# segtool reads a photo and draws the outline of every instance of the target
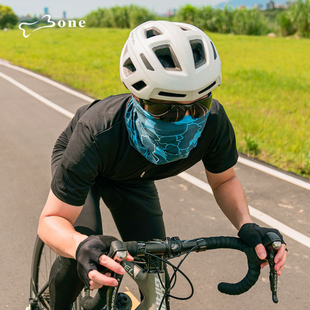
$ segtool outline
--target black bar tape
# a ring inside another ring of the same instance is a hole
[[[129,242],[124,242],[125,247],[126,245],[127,250],[131,256],[132,254],[133,258],[135,256],[138,254],[138,243],[135,241],[127,241]]]
[[[248,261],[248,265],[249,267],[248,271],[246,275],[240,282],[232,284],[232,283],[221,282],[218,286],[218,290],[222,293],[228,294],[231,295],[238,295],[244,293],[250,289],[257,281],[259,277],[260,273],[260,266],[258,266]]]
[[[260,274],[260,265],[263,261],[258,258],[253,248],[251,248],[244,242],[241,239],[233,237],[213,237],[209,238],[205,238],[206,246],[207,250],[212,249],[223,248],[227,248],[239,250],[243,252],[247,255],[248,261],[248,271],[246,275],[242,280],[237,283],[229,283],[223,282],[218,285],[218,288],[220,292],[231,295],[238,295],[243,293],[249,290],[257,281]]]

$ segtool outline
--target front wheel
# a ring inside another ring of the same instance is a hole
[[[32,262],[31,270],[30,289],[30,293],[29,304],[26,310],[50,310],[50,299],[49,288],[48,284],[49,276],[52,266],[58,255],[53,251],[37,236],[34,247]],[[72,310],[80,310],[82,309],[79,305],[79,303],[77,300],[73,305]]]

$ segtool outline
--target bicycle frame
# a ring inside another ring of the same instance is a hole
[[[144,297],[142,301],[136,310],[167,310],[166,302],[164,297],[166,284],[165,279],[165,271],[161,268],[156,270],[147,271],[136,264],[136,263],[127,261],[123,261],[122,264],[124,268],[127,273],[136,283],[139,287]],[[107,310],[115,310],[116,303],[118,290],[123,276],[118,276],[119,283],[118,287],[110,288],[107,295]]]

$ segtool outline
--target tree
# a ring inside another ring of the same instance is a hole
[[[0,4],[0,29],[7,28],[11,28],[16,25],[18,21],[18,17],[17,16],[9,6],[4,6]]]

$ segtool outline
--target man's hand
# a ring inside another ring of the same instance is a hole
[[[278,275],[281,275],[283,269],[285,264],[287,255],[286,246],[285,244],[282,244],[282,247],[278,250],[274,260],[275,264],[275,270],[276,270]],[[263,260],[266,258],[267,254],[264,246],[262,245],[264,244],[258,244],[255,248],[256,253],[259,258]],[[266,261],[261,264],[261,268],[263,268],[268,265],[268,262]]]
[[[103,274],[100,272],[96,270],[92,270],[88,273],[89,283],[89,287],[91,290],[100,288],[103,286],[117,286],[118,282],[115,278],[111,277],[111,272],[114,272],[118,274],[123,275],[125,272],[124,268],[117,262],[108,256],[106,255],[101,255],[99,259],[99,261],[100,265],[105,267],[110,270],[110,271]],[[128,261],[132,261],[133,257],[129,254],[128,253],[126,260]]]
[[[281,275],[286,260],[287,254],[286,245],[283,239],[283,237],[277,229],[270,228],[260,227],[256,224],[252,223],[247,223],[242,226],[237,235],[246,243],[251,247],[255,249],[257,256],[262,260],[266,259],[267,254],[265,248],[262,243],[264,237],[267,232],[274,232],[280,237],[282,245],[280,249],[278,250],[276,255],[274,259],[275,265],[275,269],[278,275]],[[269,263],[266,261],[261,264],[261,268],[265,267]]]
[[[115,286],[118,284],[117,280],[111,277],[112,272],[123,275],[125,272],[124,268],[118,263],[108,256],[107,256],[112,242],[118,239],[109,236],[91,236],[86,239],[80,243],[76,251],[77,269],[79,277],[83,280],[84,284],[91,289],[96,289],[102,287],[103,285],[108,286]],[[126,260],[131,261],[134,259],[128,254]]]

